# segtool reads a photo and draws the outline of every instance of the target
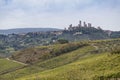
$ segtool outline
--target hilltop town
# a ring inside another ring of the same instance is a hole
[[[103,29],[99,27],[97,28],[93,27],[91,23],[88,23],[80,21],[79,22],[76,27],[71,24],[67,27],[69,28],[65,28],[64,30],[51,31],[41,32],[40,31],[36,32],[32,32],[16,34],[10,34],[6,35],[2,34],[0,36],[0,41],[3,43],[0,43],[0,53],[3,53],[3,54],[0,54],[0,55],[4,55],[6,52],[5,56],[6,54],[8,56],[15,51],[27,48],[27,47],[31,47],[44,45],[48,45],[53,44],[59,40],[60,39],[64,39],[69,41],[70,42],[86,40],[99,40],[104,39],[119,38],[120,36],[120,32],[107,30],[103,30]]]
[[[71,23],[68,28],[69,29],[65,28],[65,30],[73,31],[72,30],[80,29],[82,27],[88,28],[93,27],[91,23],[86,23],[84,20],[83,24],[81,20],[80,20],[78,25],[77,26],[73,26]],[[103,29],[101,27],[97,27],[97,29]]]

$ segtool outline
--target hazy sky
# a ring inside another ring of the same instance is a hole
[[[38,27],[41,28],[49,27],[60,28],[64,28],[69,26],[69,24],[77,25],[79,20],[80,20],[92,23],[95,27],[100,26],[104,29],[115,30],[120,30],[120,0],[0,0],[0,29],[20,28]]]

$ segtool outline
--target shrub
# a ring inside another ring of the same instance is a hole
[[[59,39],[57,42],[61,44],[69,43],[69,41],[65,39]]]
[[[80,43],[67,43],[69,44],[65,44],[60,47],[56,50],[57,49],[53,50],[52,54],[55,54],[53,55],[58,56],[65,53],[75,50],[81,47],[87,46],[89,44],[86,44],[82,43],[84,44]]]
[[[113,47],[111,50],[111,54],[120,54],[120,47]]]

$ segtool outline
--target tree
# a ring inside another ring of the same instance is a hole
[[[65,39],[59,39],[57,42],[61,44],[69,43],[69,41]]]

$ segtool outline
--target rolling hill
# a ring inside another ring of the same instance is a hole
[[[48,46],[38,46],[31,49],[31,48],[26,49],[19,51],[18,51],[9,59],[27,63],[25,64],[29,64],[24,67],[20,69],[14,70],[5,74],[1,75],[0,74],[0,79],[5,80],[104,80],[119,79],[120,77],[120,62],[119,64],[120,58],[120,43],[119,45],[120,39],[108,39],[110,40],[106,40],[88,41],[77,42],[62,44],[56,44]],[[26,59],[22,59],[21,57],[27,57]],[[35,56],[39,56],[40,57],[35,57]]]
[[[8,58],[4,59],[5,58],[0,58],[0,75],[10,72],[14,70],[16,70],[24,67],[24,65],[23,65],[18,62],[13,60],[9,60]]]

